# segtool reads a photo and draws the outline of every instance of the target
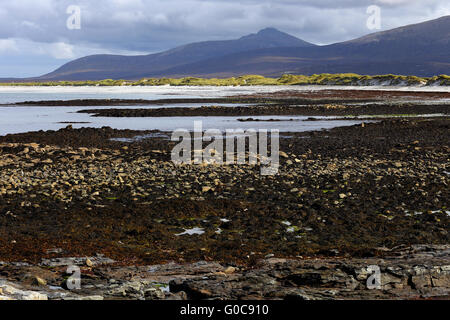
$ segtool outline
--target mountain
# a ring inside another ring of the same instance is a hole
[[[323,46],[308,47],[300,49],[296,48],[273,48],[250,51],[218,57],[165,70],[164,75],[174,77],[187,75],[208,77],[213,76],[225,76],[249,74],[257,74],[273,76],[278,76],[284,73],[304,74],[325,73],[355,73],[372,75],[393,73],[406,75],[429,76],[444,74],[450,74],[450,15],[435,20],[371,34],[354,40]],[[152,76],[158,76],[155,72]]]
[[[160,53],[141,56],[97,55],[89,56],[78,59],[68,63],[53,72],[43,76],[39,79],[52,80],[56,79],[73,80],[99,80],[107,78],[118,79],[116,78],[132,79],[147,74],[151,74],[182,65],[196,62],[212,58],[240,52],[269,48],[286,47],[291,47],[302,48],[316,46],[312,44],[272,28],[267,28],[255,34],[248,35],[236,40],[218,41],[209,41],[189,44],[170,50]]]
[[[182,46],[160,53],[141,56],[98,55],[86,57],[69,62],[53,72],[33,80],[43,81],[56,80],[99,80],[108,78],[134,80],[146,77],[182,77],[187,76],[210,77],[225,77],[249,74],[258,74],[268,76],[279,76],[285,73],[303,74],[326,73],[393,74],[428,76],[443,74],[450,74],[450,16],[445,16],[438,19],[372,34],[356,39],[324,46],[317,46],[272,28],[265,29],[255,34],[248,35],[236,40],[199,42]]]

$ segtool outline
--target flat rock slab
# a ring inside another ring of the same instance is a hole
[[[278,300],[283,299],[311,300],[336,299],[446,299],[450,298],[450,245],[418,245],[409,247],[400,247],[392,250],[386,249],[387,253],[383,258],[325,259],[287,259],[273,258],[260,260],[253,268],[234,266],[228,266],[214,262],[201,261],[189,264],[178,264],[174,263],[146,266],[119,266],[98,263],[109,259],[105,257],[97,261],[90,267],[81,265],[81,290],[66,290],[54,284],[62,283],[67,276],[60,264],[66,262],[83,264],[83,258],[66,258],[54,259],[45,265],[47,269],[50,264],[53,275],[47,275],[48,284],[37,287],[25,282],[17,283],[21,270],[28,278],[34,269],[40,276],[39,267],[18,267],[17,264],[3,265],[1,274],[7,274],[10,267],[10,279],[0,280],[0,299],[5,300],[15,299],[22,300],[91,300],[114,299],[141,300],[262,299]]]

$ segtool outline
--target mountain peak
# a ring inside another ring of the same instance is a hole
[[[254,38],[269,37],[285,37],[296,38],[292,36],[275,28],[271,27],[266,28],[262,29],[256,33],[247,35],[248,36],[243,36],[242,39]]]
[[[262,29],[257,33],[258,35],[271,34],[276,34],[274,33],[281,34],[279,33],[284,34],[286,34],[282,32],[275,28],[271,27],[267,27],[267,28]]]
[[[260,30],[256,33],[245,36],[239,39],[239,41],[261,42],[265,44],[265,46],[270,47],[309,47],[314,45],[293,36],[289,34],[272,27],[268,27]]]

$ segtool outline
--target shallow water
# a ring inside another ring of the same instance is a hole
[[[436,92],[450,92],[450,87],[437,86],[435,87],[401,87],[379,86],[362,87],[342,86],[314,86],[255,86],[221,87],[204,86],[194,87],[173,87],[169,86],[151,87],[129,87],[125,86],[113,87],[0,87],[0,104],[28,101],[49,100],[95,99],[148,99],[146,100],[177,98],[214,98],[234,95],[251,94],[261,92],[275,92],[287,90],[301,91],[334,90],[350,89],[365,90],[375,90],[415,91]]]
[[[295,119],[300,121],[260,122],[240,122],[236,120],[243,117],[169,117],[147,118],[128,118],[94,117],[88,114],[75,113],[80,110],[92,109],[125,108],[158,108],[162,106],[115,106],[51,107],[7,107],[0,107],[0,135],[43,130],[57,130],[65,127],[71,122],[74,128],[108,126],[117,129],[152,130],[171,131],[179,129],[193,130],[194,122],[199,120],[203,121],[203,129],[218,129],[223,131],[227,129],[277,129],[281,132],[299,132],[324,129],[361,123],[357,118],[344,121],[336,121],[326,117],[315,117],[323,120],[310,122],[304,120],[308,117],[292,116],[261,116],[252,118],[259,119]],[[0,87],[0,104],[4,104],[25,101],[51,100],[90,99],[146,99],[150,100],[172,98],[211,98],[243,94],[250,94],[260,92],[273,92],[287,90],[307,91],[329,89],[355,89],[355,87],[307,86],[263,86],[241,87],[175,87],[166,86],[162,87]],[[447,87],[406,88],[380,87],[384,90],[450,91]],[[204,103],[200,104],[170,104],[163,107],[194,107],[207,106],[212,104]],[[379,87],[357,87],[362,90],[375,89]],[[234,106],[231,104],[214,104],[222,106]]]
[[[284,119],[287,121],[267,122],[239,122],[240,117],[141,117],[132,118],[96,117],[83,113],[76,113],[76,111],[86,109],[85,107],[5,107],[0,109],[2,116],[0,119],[0,135],[43,130],[58,130],[67,126],[71,121],[73,128],[90,127],[100,128],[104,126],[108,126],[117,129],[150,130],[172,131],[178,129],[184,129],[190,131],[194,131],[194,121],[202,121],[203,130],[216,129],[223,131],[227,129],[277,129],[281,132],[301,132],[313,130],[328,129],[338,126],[353,125],[362,122],[359,120],[328,120],[327,117],[316,117],[324,120],[312,121],[303,121],[309,117],[303,116],[264,116],[252,117],[255,119]],[[291,119],[295,119],[300,121],[288,121]]]

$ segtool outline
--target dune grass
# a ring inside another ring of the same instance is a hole
[[[256,75],[247,75],[238,77],[224,78],[197,78],[193,77],[175,78],[146,78],[136,81],[107,79],[99,81],[60,81],[38,82],[20,82],[0,83],[0,86],[106,86],[162,86],[166,85],[175,86],[245,86],[268,85],[274,86],[283,85],[333,85],[356,86],[381,85],[433,85],[446,86],[450,85],[450,76],[446,75],[442,75],[431,77],[406,76],[389,74],[385,75],[361,75],[350,73],[342,73],[340,74],[326,74],[298,75],[286,74],[278,78],[273,78]]]

